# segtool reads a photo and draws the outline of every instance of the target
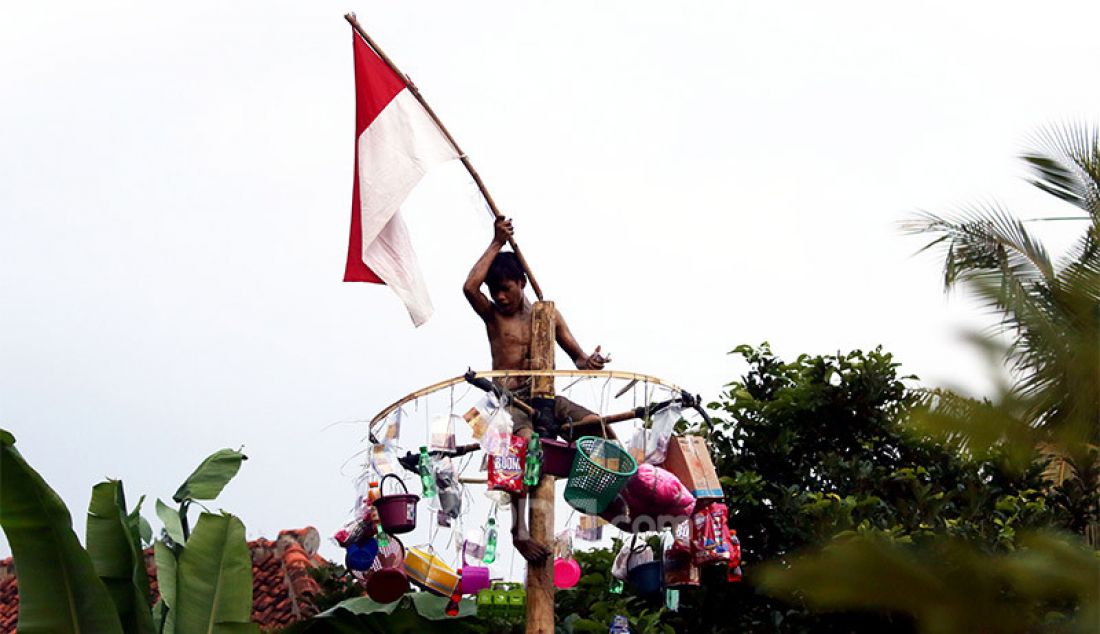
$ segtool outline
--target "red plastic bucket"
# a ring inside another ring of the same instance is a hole
[[[410,585],[403,568],[404,556],[404,547],[396,537],[390,537],[388,546],[381,548],[365,581],[366,594],[373,600],[379,603],[390,603],[399,599],[410,590]]]
[[[401,486],[405,493],[388,495],[384,494],[375,501],[374,505],[378,512],[380,522],[383,528],[387,533],[394,534],[408,533],[416,527],[416,507],[420,497],[409,493],[403,481],[394,474],[385,475],[380,484],[380,490],[387,479],[393,477]]]
[[[542,469],[545,474],[557,477],[569,477],[576,452],[575,445],[565,442],[552,439],[540,438],[543,454],[543,462]]]

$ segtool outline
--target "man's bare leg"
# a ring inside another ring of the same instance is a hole
[[[512,516],[512,536],[514,546],[526,560],[537,563],[543,561],[549,556],[550,552],[547,546],[531,539],[527,524],[527,494],[512,494],[511,496]],[[530,440],[533,431],[527,427],[517,431],[516,435],[524,438],[525,442]]]

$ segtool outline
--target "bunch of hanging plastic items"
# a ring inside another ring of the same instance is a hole
[[[516,598],[524,593],[522,588],[505,587],[507,600],[500,599],[501,585],[493,586],[488,566],[497,559],[496,503],[508,498],[495,498],[486,526],[464,532],[459,525],[461,567],[456,569],[446,564],[430,545],[407,548],[396,536],[410,532],[417,527],[417,508],[421,499],[429,500],[437,526],[448,527],[461,519],[464,493],[454,462],[448,455],[455,453],[454,423],[462,418],[451,415],[434,417],[430,430],[430,445],[419,447],[419,453],[398,459],[396,440],[399,435],[402,414],[400,410],[389,420],[381,441],[372,446],[364,473],[357,481],[357,497],[351,519],[332,537],[345,551],[345,567],[364,587],[368,596],[381,603],[395,602],[415,585],[435,594],[451,598],[445,613],[457,616],[461,595],[487,594],[485,600],[492,604],[491,612],[515,614],[517,604],[521,615],[524,602]],[[421,495],[411,493],[398,473],[402,469],[415,470],[420,479]]]
[[[393,602],[410,589],[410,582],[435,594],[450,597],[447,614],[457,614],[461,595],[476,595],[479,612],[500,616],[521,616],[525,602],[522,585],[493,582],[488,566],[497,558],[496,508],[509,504],[509,495],[522,494],[540,481],[543,473],[567,478],[566,501],[582,513],[577,529],[558,534],[553,545],[555,585],[563,590],[576,584],[582,571],[572,556],[572,540],[601,541],[603,525],[609,523],[636,536],[624,543],[612,569],[611,592],[621,592],[626,581],[638,596],[654,599],[664,594],[667,608],[677,610],[680,589],[699,586],[702,569],[723,566],[727,581],[741,581],[741,548],[735,532],[729,528],[728,514],[709,454],[684,461],[685,452],[707,453],[701,438],[673,438],[673,429],[682,411],[677,403],[649,417],[625,448],[612,440],[586,436],[569,443],[534,436],[528,441],[512,434],[512,417],[491,392],[464,416],[438,415],[431,420],[428,445],[399,461],[395,445],[400,431],[400,409],[387,425],[383,440],[373,445],[352,518],[334,537],[346,550],[346,567],[363,583],[369,596],[379,602]],[[482,469],[488,471],[488,495],[494,502],[486,525],[465,533],[461,526],[463,492],[454,463],[448,456],[455,452],[454,423],[465,420],[486,457]],[[438,526],[451,526],[456,520],[461,567],[451,568],[428,546],[407,549],[395,536],[415,529],[419,496],[408,491],[397,472],[403,467],[420,475],[422,498],[429,499]],[[639,532],[660,535],[658,548],[637,539]]]

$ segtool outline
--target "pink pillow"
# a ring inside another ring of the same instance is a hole
[[[656,519],[661,516],[669,518],[690,516],[694,508],[696,500],[684,484],[671,472],[649,464],[640,464],[636,473],[627,483],[620,494],[626,503],[632,518],[650,516]]]

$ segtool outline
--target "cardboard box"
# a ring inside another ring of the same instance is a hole
[[[661,466],[675,475],[680,479],[696,499],[704,500],[723,499],[723,491],[704,439],[699,436],[685,436],[673,437],[670,441],[665,461]]]

